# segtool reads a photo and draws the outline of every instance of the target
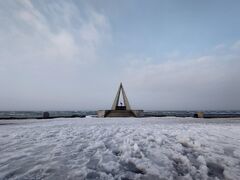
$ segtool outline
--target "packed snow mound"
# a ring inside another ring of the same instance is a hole
[[[0,132],[0,179],[108,179],[141,179],[145,180],[164,179],[240,179],[240,120],[234,119],[217,119],[211,120],[187,118],[106,118],[76,118],[74,119],[38,120],[24,121],[10,121],[16,124],[10,124],[6,121],[1,121]]]

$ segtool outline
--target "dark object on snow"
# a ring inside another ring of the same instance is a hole
[[[43,119],[48,119],[50,116],[49,112],[43,112]]]
[[[194,114],[194,118],[204,118],[204,113],[202,112],[197,112]]]

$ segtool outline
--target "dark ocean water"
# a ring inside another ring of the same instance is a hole
[[[196,112],[200,112],[198,111],[147,111],[143,114],[145,114],[145,116],[155,116],[159,117],[164,116],[168,116],[185,117],[193,117]],[[204,117],[206,118],[229,117],[240,117],[240,111],[200,111],[204,113]]]
[[[0,111],[0,119],[5,119],[3,118],[9,119],[14,118],[12,119],[37,118],[42,118],[43,116],[43,111]],[[144,114],[147,117],[153,117],[151,116],[160,117],[167,116],[186,117],[193,117],[194,115],[197,111],[145,111]],[[96,111],[48,111],[51,118],[52,117],[73,117],[92,116],[96,115]],[[208,118],[221,117],[240,117],[240,111],[201,111],[204,112],[204,117]]]
[[[44,111],[0,111],[0,119],[9,118],[17,118],[21,119],[26,118],[39,118],[43,117],[43,115]],[[81,116],[94,115],[97,113],[94,111],[48,111],[51,118],[52,117],[76,117]]]

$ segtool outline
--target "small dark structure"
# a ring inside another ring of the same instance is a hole
[[[97,113],[98,117],[143,117],[144,115],[143,110],[132,110],[131,108],[125,92],[123,86],[121,82],[117,92],[115,99],[112,106],[111,110],[99,110]],[[121,92],[122,94],[123,99],[124,103],[124,107],[120,102],[121,106],[117,105],[119,104],[119,100]]]
[[[194,114],[194,118],[204,118],[204,113],[202,112],[197,112]]]
[[[48,119],[50,116],[49,112],[43,112],[43,119]]]

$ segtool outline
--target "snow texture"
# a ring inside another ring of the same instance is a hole
[[[43,120],[11,121],[0,121],[0,179],[109,179],[140,179],[144,180],[167,179],[199,179],[203,180],[220,179],[240,179],[240,119],[203,119],[183,118],[165,117],[163,118],[86,118]]]

